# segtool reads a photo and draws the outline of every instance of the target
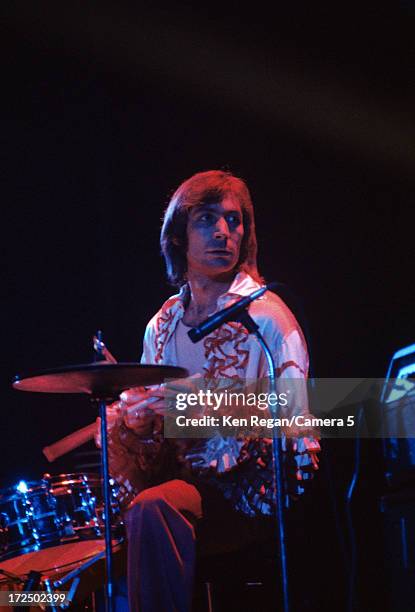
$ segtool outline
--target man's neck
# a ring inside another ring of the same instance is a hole
[[[232,283],[236,273],[222,277],[211,278],[204,275],[200,275],[194,272],[188,274],[188,283],[190,291],[190,301],[185,313],[184,322],[190,325],[197,325],[212,312],[216,309],[217,302],[218,298],[228,290]]]

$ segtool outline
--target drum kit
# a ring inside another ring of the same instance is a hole
[[[4,560],[22,554],[39,550],[50,544],[103,536],[104,514],[101,480],[98,474],[73,473],[53,476],[45,474],[42,480],[33,482],[21,482],[14,487],[0,491],[0,559]],[[117,489],[114,483],[111,479],[112,509],[113,524],[118,524],[120,512],[117,500]]]
[[[63,590],[69,593],[62,607],[68,607],[71,601],[80,601],[81,596],[105,587],[105,610],[114,609],[113,574],[113,554],[118,572],[121,562],[124,537],[122,515],[117,500],[117,484],[110,478],[108,460],[106,406],[123,391],[131,387],[157,385],[168,379],[187,377],[186,369],[172,366],[141,365],[136,363],[116,363],[102,341],[98,332],[99,341],[93,344],[102,361],[39,372],[14,378],[13,386],[16,390],[46,393],[87,394],[99,411],[101,419],[102,474],[77,473],[54,475],[45,474],[41,480],[32,482],[22,481],[15,486],[0,491],[0,590],[46,591],[51,594]]]

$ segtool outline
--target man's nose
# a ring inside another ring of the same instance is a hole
[[[217,220],[215,227],[214,236],[217,239],[225,238],[229,237],[229,229],[227,221],[223,218],[222,217]]]

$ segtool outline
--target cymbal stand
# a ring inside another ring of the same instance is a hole
[[[101,432],[102,471],[104,502],[104,522],[105,544],[106,572],[105,597],[105,606],[106,612],[113,612],[114,603],[113,590],[113,570],[111,527],[112,510],[111,501],[111,494],[109,482],[108,439],[107,438],[107,413],[106,406],[108,398],[102,397],[93,397],[92,401],[98,404],[99,413],[101,428]],[[96,360],[102,359],[106,359],[105,351],[108,352],[102,338],[102,331],[98,330],[96,336],[94,336],[93,341]]]
[[[99,409],[99,414],[101,422],[101,440],[102,462],[102,471],[104,502],[104,522],[105,544],[106,574],[105,594],[106,612],[113,612],[114,599],[113,596],[113,566],[112,549],[111,526],[112,511],[111,500],[111,493],[109,481],[108,443],[107,436],[107,421],[106,398],[96,398],[91,401],[98,403]]]

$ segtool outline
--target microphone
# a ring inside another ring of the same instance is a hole
[[[272,282],[255,291],[249,295],[240,299],[230,306],[210,316],[198,326],[188,331],[188,335],[192,342],[196,343],[202,339],[224,323],[231,321],[237,320],[239,316],[249,305],[253,301],[259,298],[268,290],[273,288],[279,284],[276,282]]]

